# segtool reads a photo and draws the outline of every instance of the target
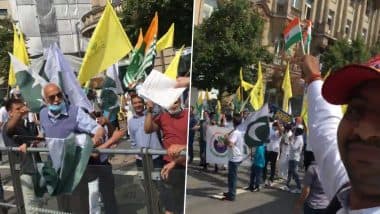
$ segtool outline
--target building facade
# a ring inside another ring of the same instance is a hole
[[[7,18],[10,16],[9,4],[8,0],[0,0],[0,19]]]

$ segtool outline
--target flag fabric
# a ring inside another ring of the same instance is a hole
[[[158,16],[156,12],[155,15],[143,39],[139,38],[138,42],[135,49],[132,54],[131,58],[131,62],[127,69],[127,71],[123,79],[123,83],[125,87],[129,87],[129,85],[135,83],[141,79],[147,76],[148,72],[147,73],[148,68],[152,68],[156,54],[156,49],[158,26]]]
[[[41,163],[37,163],[36,185],[35,192],[38,197],[42,197],[45,192],[53,196],[54,196],[66,193],[72,193],[79,183],[86,170],[93,146],[93,144],[90,136],[86,134],[70,134],[66,139],[46,138],[47,145],[51,159],[49,159],[45,162]]]
[[[263,77],[262,72],[261,62],[259,62],[258,67],[258,76],[257,81],[252,90],[250,96],[250,100],[252,107],[256,110],[260,109],[263,106],[264,102],[264,98],[265,90]]]
[[[242,127],[246,127],[244,136],[245,142],[249,147],[254,147],[259,146],[265,143],[269,143],[269,134],[270,130],[269,123],[269,115],[270,117],[268,104],[264,104],[262,108],[255,112],[250,114],[246,120],[242,125]]]
[[[176,79],[178,74],[178,69],[179,63],[183,50],[184,46],[182,46],[180,50],[176,53],[175,57],[174,57],[166,70],[164,74],[169,77],[173,79]]]
[[[310,20],[306,20],[307,28],[305,32],[303,34],[303,41],[304,45],[305,53],[310,54],[310,47],[312,36],[312,21]]]
[[[195,104],[198,116],[202,119],[203,117],[202,110],[203,112],[203,100],[202,91],[199,91],[198,94],[198,98],[196,104]]]
[[[219,122],[220,122],[221,117],[222,113],[221,103],[218,99],[217,101],[216,110],[216,121]]]
[[[303,97],[303,103],[301,113],[301,115],[300,115],[303,120],[306,127],[306,130],[308,130],[308,103],[306,93],[305,93]]]
[[[283,103],[282,108],[285,112],[288,112],[289,108],[289,99],[292,98],[292,91],[290,75],[289,63],[288,62],[284,77],[282,84],[282,89],[284,93],[283,99]]]
[[[243,91],[247,91],[253,88],[255,86],[243,80],[243,71],[241,67],[240,72],[240,77],[241,87],[245,90]]]
[[[29,65],[29,59],[25,43],[22,32],[19,32],[18,28],[14,25],[13,26],[14,32],[13,51],[13,55],[21,62],[26,65]],[[16,78],[14,69],[11,62],[9,73],[8,81],[8,85],[13,86],[16,84]]]
[[[296,17],[289,23],[283,32],[285,41],[285,50],[289,49],[292,45],[300,41],[302,41],[302,31],[300,25],[300,21],[298,17]]]
[[[141,28],[140,27],[138,40],[135,46],[135,50],[136,49],[140,48],[143,42],[144,37],[143,39],[143,33]]]
[[[42,95],[41,93],[43,88],[48,82],[40,76],[39,76],[37,72],[32,72],[26,65],[19,61],[16,57],[9,53],[15,74],[16,78],[16,83],[18,86],[22,95],[30,110],[32,112],[38,113],[43,105]]]
[[[174,37],[174,33],[175,29],[174,22],[170,27],[168,31],[158,40],[157,45],[157,51],[159,51],[163,50],[167,48],[173,47]]]
[[[109,118],[113,119],[116,118],[116,114],[118,113],[119,106],[120,107],[118,94],[123,94],[123,90],[122,90],[120,81],[118,77],[118,65],[114,64],[107,69],[105,81],[103,85],[103,88],[100,94],[101,102],[101,109],[104,111],[109,112]]]
[[[236,91],[235,95],[236,95],[237,100],[241,102],[243,99],[243,97],[241,91],[241,86],[239,86]]]
[[[89,42],[83,62],[78,75],[79,84],[83,84],[99,73],[105,70],[110,66],[127,55],[133,48],[128,37],[125,32],[111,4],[107,1],[104,11],[99,21]]]
[[[45,65],[45,73],[48,78],[50,82],[53,82],[60,86],[64,93],[68,98],[68,99],[73,105],[84,108],[89,112],[93,112],[94,110],[92,103],[90,102],[85,93],[82,89],[74,73],[73,69],[65,58],[63,54],[55,42],[53,45],[51,45],[48,51],[46,64]]]

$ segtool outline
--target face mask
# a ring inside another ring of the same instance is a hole
[[[182,108],[180,107],[175,110],[167,110],[169,114],[173,116],[176,115],[177,115],[182,112]]]
[[[65,102],[62,102],[58,105],[49,105],[48,107],[49,111],[55,115],[57,115],[61,113],[62,111],[66,109],[66,107]]]

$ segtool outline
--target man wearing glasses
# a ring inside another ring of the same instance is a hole
[[[59,87],[53,83],[48,83],[43,90],[43,94],[46,105],[40,112],[41,125],[44,135],[48,138],[65,139],[72,133],[86,133],[92,136],[93,143],[95,147],[103,143],[103,138],[105,134],[105,129],[101,126],[92,118],[80,108],[70,104],[64,99],[64,95]],[[57,196],[59,211],[71,212],[88,213],[88,202],[82,201],[88,199],[87,179],[82,179],[72,195]]]

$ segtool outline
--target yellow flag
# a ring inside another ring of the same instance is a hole
[[[14,32],[13,51],[13,55],[21,62],[26,65],[29,65],[29,59],[25,43],[23,36],[23,33],[19,31],[15,25],[13,25]],[[8,84],[13,87],[16,83],[16,79],[13,67],[11,62],[8,80]]]
[[[255,86],[243,80],[243,72],[241,67],[240,71],[240,75],[241,87],[243,87],[244,91],[247,91],[253,88]]]
[[[308,122],[308,105],[307,96],[308,95],[304,94],[303,100],[302,111],[301,109],[301,113],[300,117],[301,116],[303,120],[307,130],[309,129],[307,128]]]
[[[219,100],[217,100],[216,112],[219,114],[221,114],[221,104]]]
[[[135,46],[135,50],[136,49],[140,48],[143,42],[143,33],[141,27],[140,30],[138,40]]]
[[[241,102],[242,100],[241,87],[239,86],[236,91],[236,94],[235,92],[238,101]]]
[[[209,95],[208,89],[206,89],[205,96],[205,100],[208,101],[210,100]]]
[[[261,108],[263,106],[264,102],[264,97],[265,91],[262,72],[261,62],[259,62],[258,67],[258,76],[257,81],[252,90],[250,96],[250,100],[251,104],[255,110],[257,110]]]
[[[330,75],[331,71],[331,70],[330,68],[323,78],[323,80],[327,80],[325,79]]]
[[[289,104],[289,100],[292,96],[292,91],[291,84],[290,73],[289,64],[288,62],[287,67],[282,84],[282,89],[284,93],[283,99],[283,103],[282,108],[285,112],[288,112]]]
[[[202,91],[199,91],[198,94],[197,104],[200,105],[203,103]]]
[[[156,48],[157,51],[160,51],[173,46],[174,36],[175,27],[174,26],[174,22],[170,27],[168,31],[163,35],[157,43]]]
[[[183,45],[179,51],[178,51],[173,59],[166,70],[164,74],[169,77],[173,79],[176,79],[178,71],[178,67],[180,59],[184,47]]]
[[[83,84],[99,73],[105,70],[109,67],[128,54],[133,48],[130,41],[123,28],[111,4],[107,0],[106,6],[102,15],[99,21],[89,42],[83,62],[80,70],[78,75],[78,79],[81,84]]]

